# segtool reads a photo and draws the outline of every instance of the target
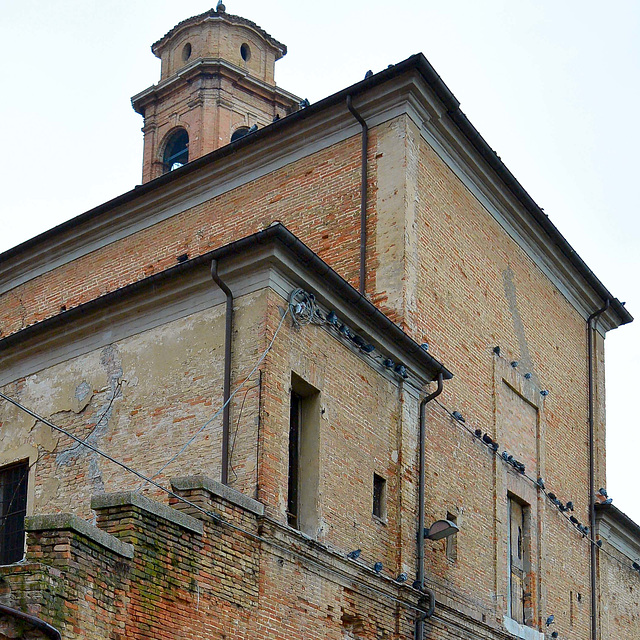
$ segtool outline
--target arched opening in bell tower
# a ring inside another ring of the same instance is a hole
[[[189,159],[188,149],[189,143],[189,136],[185,129],[179,128],[170,133],[164,147],[163,160],[163,173],[167,173],[180,167],[187,163]]]

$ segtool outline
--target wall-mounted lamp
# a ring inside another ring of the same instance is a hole
[[[459,529],[457,525],[450,521],[442,519],[444,520],[439,520],[432,524],[432,526],[424,529],[424,539],[439,540],[458,533]]]

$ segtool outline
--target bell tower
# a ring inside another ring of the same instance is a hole
[[[162,60],[160,81],[132,98],[133,109],[144,117],[143,182],[147,182],[186,163],[225,145],[247,133],[251,127],[263,127],[297,109],[299,98],[277,87],[274,78],[275,62],[287,53],[286,46],[276,40],[254,23],[241,17],[228,14],[221,1],[217,7],[179,23],[151,47],[153,53]]]

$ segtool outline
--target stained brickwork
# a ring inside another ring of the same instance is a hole
[[[181,457],[157,474],[156,480],[193,504],[162,494],[5,404],[0,406],[0,445],[14,459],[31,463],[29,513],[74,512],[119,541],[134,546],[133,558],[122,557],[76,529],[34,529],[28,536],[27,564],[3,569],[8,603],[21,604],[64,629],[63,638],[321,638],[398,639],[412,636],[417,614],[429,607],[429,596],[413,588],[417,556],[419,399],[436,387],[413,370],[407,380],[394,372],[389,335],[358,317],[361,300],[354,289],[345,300],[322,284],[326,266],[294,263],[275,253],[264,263],[248,254],[229,260],[235,314],[232,338],[232,389],[261,361],[231,403],[230,488],[220,488],[205,478],[220,478],[222,423],[218,414]],[[426,540],[426,586],[436,591],[436,613],[424,623],[426,639],[541,638],[545,619],[554,613],[560,637],[583,640],[590,632],[589,544],[535,485],[537,477],[564,502],[572,500],[578,520],[588,524],[587,344],[585,318],[593,294],[582,280],[579,293],[567,261],[554,265],[545,252],[543,232],[516,227],[520,209],[486,165],[482,177],[428,132],[439,106],[429,104],[419,125],[412,111],[380,115],[369,129],[365,297],[455,374],[442,395],[426,407],[426,524],[453,515],[459,528],[455,556],[445,554],[446,541]],[[187,270],[174,273],[171,291],[147,280],[173,267],[180,255],[192,259],[280,222],[351,285],[358,287],[360,245],[360,136],[345,135],[343,120],[331,138],[300,142],[285,165],[233,184],[195,205],[189,182],[211,170],[205,163],[113,206],[112,216],[148,208],[150,222],[115,234],[93,250],[26,278],[0,295],[0,327],[7,342],[7,392],[71,432],[144,473],[152,475],[220,408],[224,357],[224,301],[206,272],[191,283]],[[316,493],[312,531],[289,528],[291,392],[296,383],[314,391]],[[601,563],[603,624],[636,625],[634,588],[620,596],[611,567]],[[342,304],[336,326],[282,320],[293,286],[305,287],[322,301],[323,314]],[[596,485],[605,484],[604,337],[596,333]],[[123,312],[112,323],[108,308],[77,316],[62,328],[57,316],[115,291],[122,295]],[[509,614],[513,554],[522,551],[525,623],[521,629]],[[384,518],[373,515],[373,474],[385,481]],[[38,340],[57,349],[54,365],[38,354]],[[322,126],[338,116],[328,108],[308,115]],[[477,429],[499,443],[495,454],[472,433]],[[522,530],[514,533],[509,504],[521,509]],[[502,459],[502,451],[525,463],[526,473],[519,472]],[[210,160],[219,169],[240,161],[220,154]],[[349,335],[357,321],[366,340],[359,346]],[[374,101],[383,103],[395,89],[383,84]],[[165,215],[154,194],[165,194],[172,215]],[[146,281],[144,292],[121,288]],[[18,347],[30,358],[21,370]],[[356,548],[362,553],[355,561],[345,556]],[[90,500],[104,491],[117,497]]]

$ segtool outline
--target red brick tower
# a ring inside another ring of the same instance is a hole
[[[255,125],[262,127],[272,122],[274,118],[287,115],[299,101],[297,97],[277,87],[274,80],[275,62],[286,54],[286,46],[276,40],[253,22],[227,13],[220,1],[217,8],[180,22],[152,46],[152,51],[162,62],[160,81],[132,98],[133,109],[144,117],[143,183],[148,181],[231,142]]]

